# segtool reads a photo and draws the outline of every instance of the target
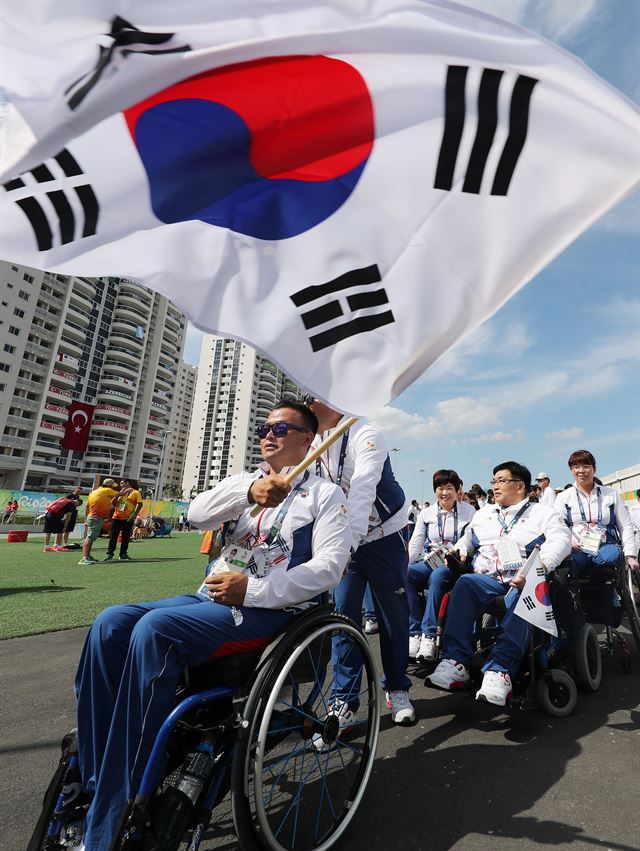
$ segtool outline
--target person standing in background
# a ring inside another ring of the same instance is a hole
[[[119,561],[129,561],[128,548],[135,520],[143,504],[142,496],[139,490],[137,481],[132,479],[123,479],[120,484],[121,489],[113,501],[113,516],[107,553],[102,561],[112,561],[117,546],[118,538],[121,534],[121,539]]]

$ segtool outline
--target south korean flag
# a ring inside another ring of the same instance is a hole
[[[358,415],[368,414],[397,396],[443,353],[492,314],[582,232],[633,188],[638,178],[636,109],[574,57],[518,27],[458,5],[404,0],[300,2],[274,5],[255,1],[180,2],[174,8],[159,0],[109,0],[85,5],[81,19],[72,13],[76,4],[57,0],[36,4],[4,0],[5,114],[2,124],[1,258],[70,275],[130,277],[169,297],[199,328],[244,340],[264,352],[299,383],[336,409]],[[38,62],[32,62],[31,43],[19,34],[38,32]]]
[[[531,555],[521,569],[521,575],[526,575],[526,581],[513,613],[531,624],[557,637],[558,633],[544,566],[541,560],[539,549],[536,547]]]

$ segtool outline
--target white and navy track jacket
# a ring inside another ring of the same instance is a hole
[[[341,488],[347,496],[352,537],[351,545],[354,551],[362,544],[377,540],[398,531],[407,525],[407,510],[404,492],[394,477],[385,441],[379,431],[365,421],[358,421],[350,428],[341,483]],[[338,438],[320,458],[320,475],[332,481],[336,481],[342,442],[342,438]],[[314,449],[335,430],[331,428],[315,438],[311,448]]]
[[[602,526],[606,531],[606,543],[622,544],[624,555],[631,557],[636,556],[634,531],[629,512],[618,492],[609,486],[601,485],[594,485],[589,496],[581,490],[579,496],[576,486],[567,489],[558,494],[555,503],[555,510],[570,528],[583,525],[583,521],[578,501],[581,500],[587,523],[596,525],[598,517],[598,491],[601,499]]]
[[[488,505],[477,511],[456,546],[464,559],[469,553],[474,553],[473,566],[475,572],[487,574],[500,581],[507,582],[515,576],[516,570],[507,571],[502,569],[498,562],[496,544],[505,533],[499,518],[509,527],[512,521],[528,500],[525,499],[515,505],[503,509],[496,505]],[[540,545],[540,556],[545,566],[550,570],[556,568],[571,552],[570,531],[555,511],[546,506],[530,502],[528,507],[516,524],[510,527],[509,537],[517,542],[522,558],[528,557],[536,545]]]
[[[334,588],[340,581],[350,553],[351,535],[347,508],[343,492],[337,486],[310,473],[303,474],[292,483],[293,488],[304,479],[286,514],[279,533],[269,548],[265,576],[250,575],[243,606],[275,609],[296,606]],[[255,505],[249,503],[247,493],[252,482],[270,471],[266,463],[253,473],[242,473],[226,478],[210,490],[197,495],[189,507],[188,521],[199,529],[218,529],[222,523],[237,520],[237,524],[226,540],[227,544],[234,542],[245,548],[251,548],[268,533],[281,506],[263,509],[257,517],[250,516]],[[284,468],[280,474],[285,475],[291,468]]]
[[[442,535],[441,539],[438,521],[438,513],[439,507],[437,503],[421,510],[409,543],[409,564],[419,560],[423,555],[436,548],[445,542],[453,543],[461,537],[470,521],[476,513],[476,509],[468,503],[458,501],[456,504],[457,508],[457,535],[454,536],[455,525],[454,510],[441,513]]]

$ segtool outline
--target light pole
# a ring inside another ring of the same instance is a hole
[[[421,503],[424,504],[424,472],[425,472],[424,468],[420,468],[419,471],[421,475]]]
[[[402,450],[398,448],[396,448],[395,447],[390,450],[394,453],[394,461],[393,468],[394,476],[397,477],[397,453]]]

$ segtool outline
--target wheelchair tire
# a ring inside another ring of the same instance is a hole
[[[640,571],[629,569],[623,559],[620,560],[618,578],[619,592],[622,599],[622,603],[628,622],[629,628],[632,634],[638,650],[640,651]]]
[[[355,815],[364,794],[374,761],[379,730],[380,696],[374,662],[365,638],[349,618],[333,613],[308,624],[308,630],[296,638],[294,645],[286,637],[275,650],[270,663],[259,670],[244,708],[241,730],[235,749],[231,777],[232,810],[240,848],[278,851],[326,851],[341,837]],[[334,683],[330,655],[332,640],[336,637],[353,642],[364,663],[359,695],[360,707],[351,729],[336,737],[338,723],[326,722]]]
[[[27,847],[27,851],[45,851],[49,849],[53,850],[62,847],[56,843],[54,839],[48,836],[48,830],[53,818],[54,810],[59,799],[66,773],[73,753],[72,748],[75,744],[75,730],[64,736],[61,742],[61,755],[55,771],[43,798],[42,809],[34,831]]]
[[[575,640],[574,645],[576,679],[578,684],[587,691],[595,692],[600,688],[602,681],[602,660],[598,637],[593,626],[585,623],[581,628]]]
[[[548,675],[543,674],[538,680],[536,686],[537,699],[545,713],[554,717],[566,717],[574,711],[577,703],[577,687],[572,677],[565,671],[561,669],[552,669]]]

